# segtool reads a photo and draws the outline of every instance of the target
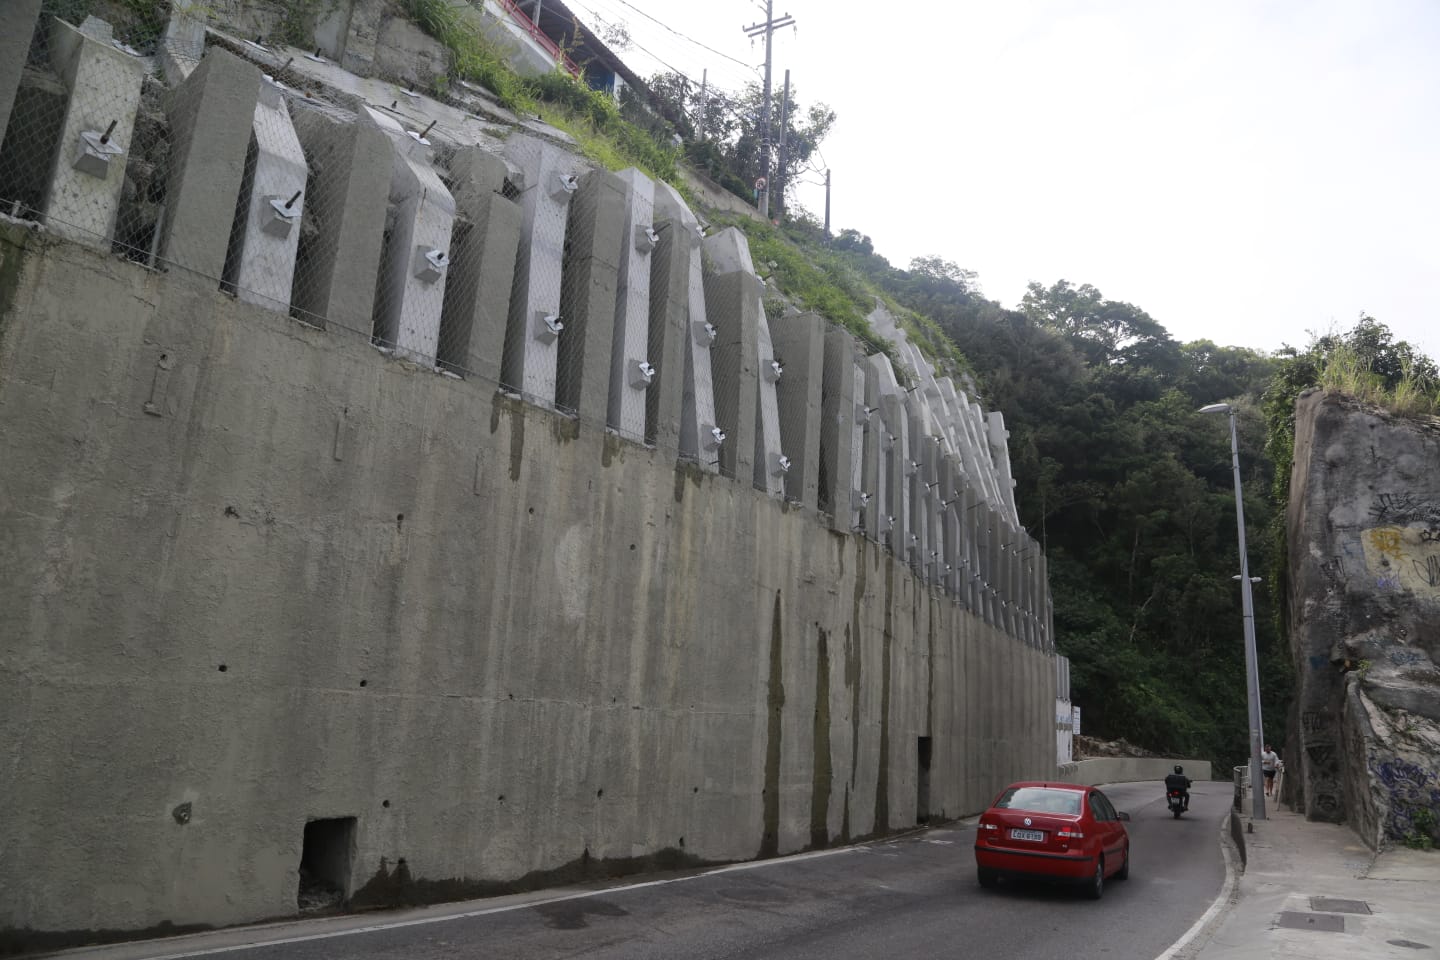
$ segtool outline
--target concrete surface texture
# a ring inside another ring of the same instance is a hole
[[[1440,852],[1394,849],[1377,856],[1350,830],[1342,825],[1307,820],[1302,814],[1272,809],[1266,821],[1243,822],[1254,831],[1243,833],[1247,861],[1234,903],[1206,927],[1194,948],[1183,954],[1203,960],[1255,960],[1296,957],[1311,960],[1356,960],[1428,956],[1440,947],[1440,913],[1435,910],[1434,892],[1440,882]]]
[[[0,6],[0,138],[4,135],[26,63],[27,53],[40,16],[41,0],[9,0]]]
[[[241,212],[237,215],[227,267],[226,280],[233,283],[240,298],[272,310],[288,311],[290,302],[305,203],[308,172],[304,152],[293,126],[282,90],[271,80],[262,80],[254,113]]]
[[[1163,781],[1176,764],[1183,766],[1185,775],[1195,782],[1212,780],[1212,765],[1210,761],[1178,758],[1160,758],[1104,757],[1061,763],[1056,778],[1064,782],[1088,785],[1143,781]]]
[[[211,47],[185,81],[169,91],[167,106],[173,140],[162,256],[205,277],[217,278],[222,275],[238,196],[242,187],[247,150],[262,74],[257,67],[222,49]]]
[[[308,824],[329,838],[312,862],[347,861],[337,880],[358,904],[476,894],[655,863],[745,859],[910,826],[922,801],[938,817],[978,810],[1000,782],[1054,768],[1054,658],[983,624],[951,600],[924,588],[882,547],[842,536],[744,484],[718,478],[500,394],[380,356],[361,339],[297,324],[285,317],[12,225],[0,247],[0,410],[6,457],[0,460],[0,524],[7,533],[0,612],[0,728],[25,732],[0,746],[10,785],[0,839],[0,930],[66,932],[240,922],[293,913]],[[918,775],[918,738],[932,738],[929,777]]]
[[[57,151],[45,195],[44,212],[53,231],[72,240],[108,251],[125,180],[125,163],[140,98],[140,85],[144,72],[139,59],[118,50],[109,43],[92,39],[58,18],[47,18],[51,67],[61,77],[69,93]]]
[[[532,137],[516,136],[505,143],[505,158],[515,166],[515,180],[521,192],[522,224],[502,359],[501,383],[533,403],[552,406],[555,401],[558,342],[566,323],[561,315],[561,272],[571,195],[578,189],[579,162],[552,145]]]
[[[1303,810],[1313,818],[1349,822],[1372,847],[1423,835],[1440,841],[1435,812],[1440,793],[1440,637],[1433,628],[1440,610],[1440,427],[1435,421],[1400,419],[1341,396],[1313,391],[1297,401],[1295,452],[1288,517],[1290,637],[1298,680],[1290,742],[1283,753]]]
[[[363,112],[358,116],[303,106],[292,113],[296,131],[310,164],[306,192],[306,222],[311,230],[301,232],[296,261],[304,266],[297,271],[292,301],[309,323],[321,326],[330,322],[349,329],[367,329],[373,321],[375,278],[379,271],[394,156],[387,136]]]
[[[500,355],[496,348],[503,342],[514,278],[515,259],[520,237],[522,214],[519,205],[503,195],[508,172],[502,159],[477,147],[459,149],[449,162],[452,189],[460,215],[453,241],[453,270],[447,282],[447,293],[442,312],[439,354],[442,364],[456,365],[485,384],[499,384]]]
[[[654,183],[639,170],[629,167],[617,175],[624,188],[625,210],[620,244],[609,385],[608,425],[627,439],[643,442],[646,436],[647,393],[656,379],[658,367],[650,355],[650,300],[652,256],[660,240],[654,226]]]
[[[557,408],[572,413],[588,423],[606,423],[611,393],[610,373],[622,257],[628,239],[623,235],[627,209],[625,180],[608,170],[598,169],[583,174],[571,200],[562,266],[560,313],[565,325],[557,348],[555,397]]]
[[[704,300],[702,233],[697,218],[674,188],[663,181],[655,183],[655,207],[657,222],[668,225],[662,232],[662,245],[652,262],[652,339],[657,330],[653,304],[662,304],[681,326],[678,342],[667,349],[679,349],[683,371],[679,385],[681,395],[678,446],[681,456],[692,459],[706,472],[718,472],[718,455],[705,441],[712,441],[715,418],[711,349],[715,330],[709,322]],[[662,393],[651,397],[655,401],[675,388],[667,383],[667,367],[662,365],[660,372]],[[664,290],[657,282],[665,282]]]
[[[435,366],[443,303],[448,277],[455,212],[454,199],[435,170],[431,145],[416,131],[409,130],[388,114],[367,106],[362,110],[390,141],[393,153],[386,236],[375,300],[375,332],[377,340],[413,362]]]

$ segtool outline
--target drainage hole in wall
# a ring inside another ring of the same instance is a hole
[[[401,513],[396,515],[396,521],[397,531],[403,529],[404,515],[405,514]]]
[[[533,515],[535,511],[533,507],[532,507],[527,510],[529,515]]]
[[[679,838],[679,845],[682,849],[685,845],[685,839],[683,836]]]
[[[355,847],[356,817],[342,817],[312,820],[305,824],[297,897],[297,905],[301,911],[312,912],[338,906],[346,899]]]
[[[508,699],[513,700],[514,700],[514,696],[512,692],[508,694]]]
[[[505,795],[502,794],[497,797],[498,802],[504,802],[505,800]]]
[[[636,549],[636,545],[632,543],[632,544],[629,545],[629,550],[633,551]]]
[[[382,807],[389,808],[391,805],[389,799],[382,800]]]
[[[698,793],[698,786],[692,788],[692,793]]]
[[[238,518],[240,513],[232,506],[227,505],[224,511],[224,516]]]
[[[603,797],[604,792],[603,788],[598,789],[596,794],[597,798]]]
[[[367,686],[367,680],[362,678],[359,682],[359,687],[363,688]]]
[[[227,672],[228,668],[226,664],[222,663],[217,666],[218,672]]]

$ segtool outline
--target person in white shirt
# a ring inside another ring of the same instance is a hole
[[[1276,774],[1280,764],[1278,756],[1273,750],[1270,744],[1266,744],[1261,755],[1261,763],[1265,786],[1265,796],[1270,796],[1273,790]]]

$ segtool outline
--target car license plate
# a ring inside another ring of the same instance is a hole
[[[1011,829],[1010,833],[1011,839],[1036,842],[1043,842],[1044,838],[1044,833],[1038,830],[1018,829]]]

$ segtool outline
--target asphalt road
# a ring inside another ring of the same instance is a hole
[[[1070,888],[1023,881],[983,891],[975,879],[972,826],[955,825],[832,853],[617,887],[559,901],[501,905],[488,914],[426,922],[424,915],[369,915],[369,930],[333,936],[304,924],[268,928],[253,935],[291,942],[242,945],[231,930],[226,946],[153,942],[145,955],[126,950],[127,956],[204,956],[242,960],[460,960],[464,958],[555,960],[580,956],[602,960],[770,960],[860,960],[945,957],[1025,958],[1029,960],[1150,960],[1165,951],[1208,909],[1224,883],[1224,862],[1219,846],[1220,824],[1232,797],[1229,784],[1205,783],[1193,790],[1191,813],[1177,821],[1167,812],[1160,783],[1121,784],[1106,790],[1117,808],[1131,814],[1132,870],[1128,881],[1110,881],[1101,902],[1088,901]],[[462,909],[488,909],[482,902]]]

